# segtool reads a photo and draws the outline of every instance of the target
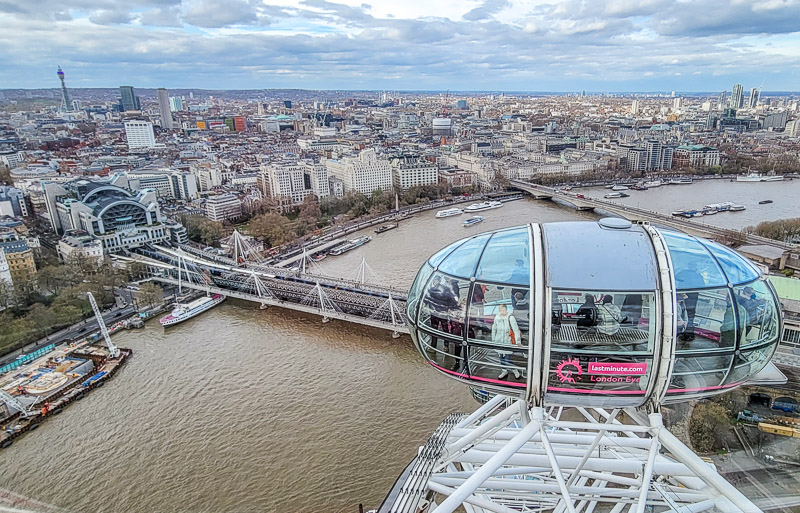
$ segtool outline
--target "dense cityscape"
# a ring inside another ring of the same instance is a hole
[[[474,398],[496,408],[499,395],[526,380],[528,351],[496,351],[483,371],[473,343],[534,345],[534,329],[529,333],[528,245],[516,242],[505,249],[510,278],[492,279],[490,268],[466,269],[451,256],[421,260],[460,237],[450,229],[437,232],[415,262],[385,256],[424,238],[432,219],[475,213],[463,226],[484,222],[500,240],[508,227],[541,219],[545,245],[553,259],[585,250],[602,256],[602,245],[561,238],[557,221],[592,221],[611,214],[659,242],[650,225],[683,231],[714,255],[702,272],[710,287],[707,266],[749,266],[724,289],[697,292],[676,270],[677,357],[673,372],[682,375],[663,388],[665,403],[694,400],[662,410],[668,427],[764,508],[797,509],[798,419],[800,347],[800,218],[755,211],[751,222],[729,221],[734,212],[773,203],[796,214],[796,180],[800,171],[800,96],[737,83],[729,91],[702,93],[549,93],[366,91],[152,89],[128,85],[113,89],[70,88],[70,69],[58,67],[48,88],[0,90],[0,335],[3,447],[104,383],[133,355],[111,341],[153,332],[156,317],[165,328],[211,309],[229,296],[240,309],[286,307],[296,323],[317,329],[319,317],[380,332],[369,339],[409,338],[434,367],[470,384]],[[647,336],[648,308],[663,308],[654,296],[624,294],[598,277],[596,284],[553,290],[553,348],[567,340],[571,320],[583,311],[568,309],[578,291],[612,291],[595,297],[615,326],[604,325],[602,314],[584,335],[578,319],[572,347],[585,351],[586,337],[628,337]],[[421,232],[381,247],[383,276],[394,274],[393,259],[403,267],[401,279],[375,280],[373,268],[362,257],[354,279],[336,267],[377,237],[398,237],[409,222]],[[689,191],[697,208],[654,205],[655,194],[685,191],[773,185],[769,199],[738,189],[744,202],[716,202]],[[725,364],[680,355],[709,348],[695,343],[695,336],[723,345],[735,317],[743,328]],[[534,499],[492,495],[496,482],[473,505],[484,511],[519,511]],[[653,484],[673,499],[639,498],[627,503],[663,507],[673,501],[713,500],[681,495],[682,483]],[[423,312],[443,290],[462,298],[462,317]],[[457,506],[441,483],[454,485],[455,473],[430,482],[426,497],[441,493],[441,512]],[[556,371],[562,383],[575,381],[585,362],[566,355]],[[8,504],[42,512],[51,507],[26,492]],[[368,500],[385,495],[402,467],[389,469]],[[747,387],[708,397],[697,390],[726,390],[736,374]],[[721,365],[731,369],[693,389],[690,376],[718,373]],[[614,485],[630,485],[639,474],[625,467]],[[433,271],[445,273],[453,288],[438,289],[438,274],[421,290]],[[379,511],[404,494],[413,493],[396,485]],[[717,485],[719,493],[742,510],[737,493]],[[607,367],[645,370],[648,364],[633,360]],[[702,238],[712,239],[739,251],[724,255]],[[539,206],[545,198],[571,214],[556,214]],[[683,445],[659,442],[680,460]],[[511,341],[497,342],[496,327],[503,318],[505,334]],[[631,226],[602,220],[600,227],[631,230]],[[488,500],[510,501],[511,509],[493,509]],[[452,429],[468,438],[466,416]],[[492,293],[503,303],[489,318]],[[492,253],[491,242],[478,252],[483,263]],[[630,304],[638,304],[637,323],[624,328],[633,316]],[[463,337],[464,355],[459,344],[448,346],[448,338]],[[501,207],[512,216],[494,225]],[[738,346],[761,347],[744,357]],[[419,274],[412,288],[406,265]],[[522,414],[514,426],[522,428],[531,420]],[[465,473],[473,463],[454,459]],[[764,367],[785,378],[763,377]],[[777,310],[767,310],[775,290]],[[487,316],[477,328],[475,316]]]

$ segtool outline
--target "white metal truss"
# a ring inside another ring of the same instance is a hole
[[[355,281],[362,285],[363,285],[368,281],[375,282],[379,282],[379,277],[377,273],[369,265],[363,256],[361,262],[358,266]]]
[[[104,321],[101,313],[94,297],[91,292],[87,292],[88,299],[96,317],[100,330],[108,349],[111,358],[118,358],[120,353],[118,349],[111,340],[110,335]]]
[[[251,245],[249,241],[236,230],[234,230],[231,237],[231,241],[233,248],[233,259],[236,265],[242,265],[246,262],[259,263],[263,262],[264,259],[257,249]]]
[[[367,318],[390,323],[393,327],[404,326],[407,322],[407,318],[404,309],[400,307],[390,293],[388,299],[372,314]],[[397,338],[401,335],[397,330],[392,333],[393,338]]]
[[[250,293],[254,292],[259,298],[269,300],[277,300],[275,296],[271,291],[263,279],[257,275],[255,271],[251,270],[248,277],[242,282],[238,289],[244,292]],[[266,305],[266,303],[262,303],[262,305]]]
[[[315,286],[302,300],[301,304],[319,309],[320,312],[323,316],[322,323],[328,323],[330,319],[325,313],[343,313],[340,307],[335,302],[330,299],[318,281]]]
[[[760,512],[755,505],[664,427],[660,413],[645,414],[633,409],[607,411],[602,409],[555,407],[551,408],[531,407],[524,400],[502,396],[497,396],[450,429],[444,445],[436,454],[426,456],[434,460],[425,486],[408,486],[404,481],[396,484],[391,500],[384,503],[380,513],[412,511],[398,504],[427,504],[426,509],[412,510],[440,513],[450,513],[461,507],[469,513],[502,513],[552,511],[558,513],[674,511],[683,512],[722,511]]]

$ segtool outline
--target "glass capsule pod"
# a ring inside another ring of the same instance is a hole
[[[681,233],[611,218],[593,222],[565,222],[527,225],[477,235],[452,243],[429,258],[420,270],[409,291],[407,309],[411,334],[417,348],[432,366],[454,378],[489,391],[522,396],[538,404],[589,406],[640,406],[649,401],[671,403],[713,395],[743,384],[765,367],[778,344],[782,326],[778,299],[770,284],[755,265],[735,251],[713,242]]]

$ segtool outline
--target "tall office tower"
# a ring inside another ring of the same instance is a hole
[[[121,99],[120,101],[123,111],[141,110],[139,98],[135,94],[133,86],[120,86],[120,91]]]
[[[173,120],[170,107],[170,101],[167,90],[164,88],[160,88],[157,90],[158,104],[161,120],[161,127],[167,129],[173,129]]]
[[[181,97],[173,97],[169,98],[170,108],[172,112],[178,112],[183,110],[183,102]]]
[[[738,83],[733,86],[730,102],[730,107],[735,109],[739,109],[743,107],[744,103],[743,90],[743,85]]]
[[[718,108],[720,109],[724,108],[724,107],[726,103],[726,91],[724,91],[720,93],[718,103]]]
[[[758,105],[759,100],[760,98],[760,94],[758,88],[754,87],[750,89],[749,105],[748,105],[750,109],[755,109]]]
[[[153,129],[153,125],[149,122],[136,120],[125,122],[125,131],[129,149],[150,148],[155,147],[155,139]]]
[[[635,115],[639,113],[639,107],[640,109],[639,100],[633,100],[632,102],[631,109],[631,113]]]
[[[59,65],[57,75],[59,77],[61,84],[62,96],[60,108],[60,112],[70,112],[72,105],[70,101],[69,96],[67,89],[65,85],[65,76],[63,70]]]
[[[673,101],[673,110],[677,110],[681,108],[682,106],[682,98],[678,97],[675,97]]]

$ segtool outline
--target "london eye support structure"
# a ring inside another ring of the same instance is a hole
[[[65,84],[65,75],[61,67],[59,65],[57,73],[61,83],[61,96],[62,94],[60,109],[61,112],[69,112],[71,109],[71,105],[69,97],[68,91]]]

